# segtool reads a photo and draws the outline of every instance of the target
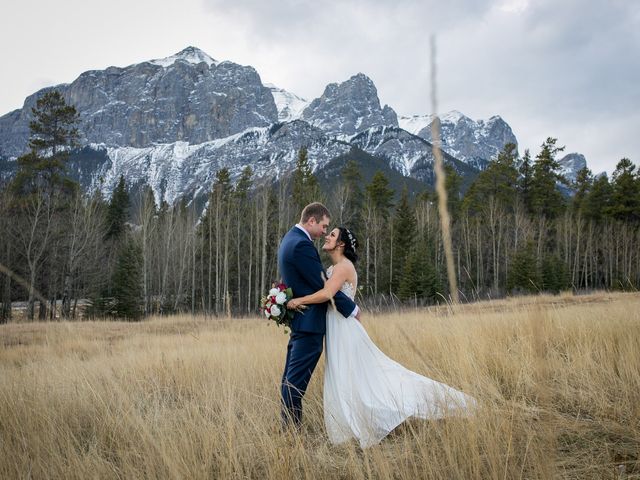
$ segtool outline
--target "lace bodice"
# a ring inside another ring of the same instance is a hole
[[[355,299],[356,290],[356,286],[350,282],[345,281],[342,286],[340,290],[343,293],[353,300]],[[332,274],[333,270],[333,266],[330,266],[327,270],[327,277],[330,278]],[[357,273],[356,275],[356,284],[357,282]]]

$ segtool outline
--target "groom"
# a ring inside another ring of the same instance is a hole
[[[323,347],[323,339],[326,329],[326,312],[328,303],[307,306],[304,312],[296,312],[291,325],[291,330],[281,388],[283,424],[299,426],[302,418],[302,400],[314,369],[320,357]],[[295,297],[300,297],[314,293],[324,287],[324,270],[318,253],[312,241],[326,234],[330,219],[330,213],[323,204],[315,202],[308,205],[303,209],[300,220],[282,239],[278,253],[278,267],[284,283],[291,288]],[[339,291],[334,298],[336,309],[346,317],[353,315],[359,316],[359,310],[353,301]]]

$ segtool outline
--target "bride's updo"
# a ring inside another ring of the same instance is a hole
[[[338,227],[340,232],[339,236],[338,241],[344,243],[344,252],[345,257],[355,264],[358,257],[357,252],[358,246],[358,242],[354,234],[348,228],[344,227]]]

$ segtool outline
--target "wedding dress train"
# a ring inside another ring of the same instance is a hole
[[[379,442],[407,418],[437,419],[450,414],[468,414],[476,403],[473,398],[446,385],[413,372],[386,356],[372,341],[359,321],[352,317],[346,318],[330,306],[327,312],[326,339],[326,355],[324,385],[324,414],[327,433],[331,443],[341,443],[355,437],[363,449]],[[355,286],[345,282],[341,290],[351,298],[355,297]],[[331,274],[331,269],[326,273]]]

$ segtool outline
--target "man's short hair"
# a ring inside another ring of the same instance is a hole
[[[331,216],[329,210],[322,203],[318,202],[314,202],[304,207],[301,216],[300,223],[303,224],[307,223],[312,217],[316,220],[316,222],[320,223],[324,217],[330,218]]]

